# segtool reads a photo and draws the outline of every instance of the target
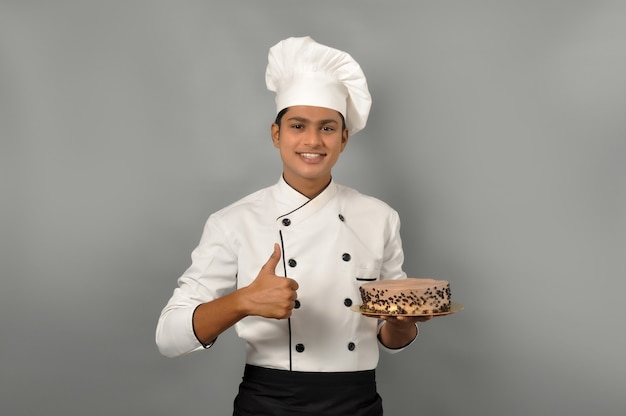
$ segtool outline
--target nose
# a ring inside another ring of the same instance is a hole
[[[303,143],[308,146],[312,147],[316,147],[320,145],[322,141],[321,138],[321,133],[319,130],[313,129],[308,129],[305,134],[303,139]]]

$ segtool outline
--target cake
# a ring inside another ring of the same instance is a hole
[[[449,281],[424,278],[408,278],[397,280],[384,280],[365,283],[359,287],[362,301],[361,311],[369,314],[420,315],[438,314],[450,311],[451,303],[451,293]]]

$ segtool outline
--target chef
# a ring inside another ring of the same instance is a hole
[[[173,357],[209,348],[222,332],[234,325],[238,336],[246,341],[246,362],[243,379],[234,402],[234,415],[382,415],[382,400],[376,389],[375,372],[380,350],[397,353],[413,342],[417,334],[417,322],[428,318],[370,318],[353,310],[360,302],[359,286],[367,281],[405,278],[398,214],[384,202],[336,183],[330,172],[352,136],[364,127],[368,118],[371,102],[366,79],[359,64],[347,53],[318,43],[309,37],[287,38],[270,48],[266,73],[267,88],[276,94],[276,120],[271,126],[271,138],[282,159],[282,173],[277,183],[247,196],[211,215],[206,222],[200,242],[192,254],[192,264],[178,280],[178,286],[160,315],[156,332],[156,342],[162,354]]]

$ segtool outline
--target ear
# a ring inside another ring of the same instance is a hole
[[[342,132],[341,145],[341,153],[344,150],[348,142],[349,137],[349,133],[347,129],[344,129]]]
[[[280,130],[279,126],[275,123],[274,122],[271,126],[271,138],[274,145],[274,147],[278,148],[279,146],[279,140]]]

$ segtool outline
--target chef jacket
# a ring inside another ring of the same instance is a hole
[[[281,320],[249,315],[234,325],[237,335],[246,341],[246,363],[258,366],[297,371],[315,371],[319,372],[368,370],[377,367],[380,349],[393,352],[378,341],[377,334],[384,322],[364,316],[352,309],[360,304],[359,286],[367,281],[407,278],[402,268],[404,257],[399,231],[400,221],[397,212],[383,202],[332,181],[317,197],[310,199],[289,186],[282,177],[277,184],[258,191],[211,215],[206,222],[199,244],[192,252],[192,264],[178,280],[178,286],[162,311],[157,325],[156,342],[162,354],[172,357],[209,347],[200,343],[194,334],[192,319],[196,307],[251,283],[267,261],[274,243],[280,243],[282,256],[275,272],[277,276],[286,276],[298,281],[297,301],[290,318]]]

